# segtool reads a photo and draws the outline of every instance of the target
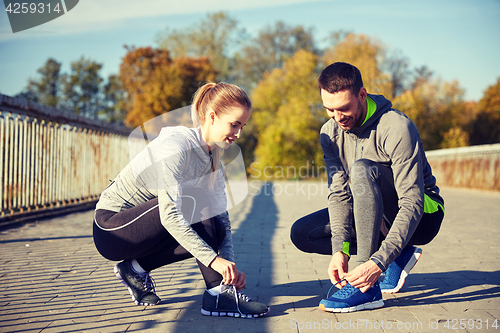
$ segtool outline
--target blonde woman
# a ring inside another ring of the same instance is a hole
[[[215,316],[258,317],[265,315],[270,309],[267,305],[253,301],[239,292],[246,284],[246,274],[238,270],[234,260],[230,222],[226,209],[224,174],[219,159],[219,150],[228,148],[240,135],[251,114],[251,102],[243,90],[234,85],[223,83],[209,83],[198,89],[194,96],[192,108],[194,128],[180,126],[163,128],[158,137],[154,140],[125,167],[102,194],[96,208],[93,230],[95,246],[102,256],[110,260],[121,261],[114,268],[115,275],[128,289],[135,303],[141,305],[157,305],[161,299],[156,295],[150,272],[160,267],[195,256],[207,288],[203,296],[202,314]]]

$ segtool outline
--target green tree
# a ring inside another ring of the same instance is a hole
[[[99,73],[102,67],[102,65],[89,59],[82,58],[71,63],[71,69],[69,74],[63,74],[62,79],[63,93],[64,99],[62,103],[64,108],[74,113],[91,118],[97,118],[102,105],[101,86],[103,80]]]
[[[103,88],[103,92],[104,96],[103,98],[102,107],[99,113],[100,118],[107,121],[112,122],[116,122],[120,123],[124,122],[126,116],[125,103],[126,94],[124,90],[123,91],[123,86],[118,76],[119,75],[109,75],[108,79],[106,83]]]
[[[318,57],[310,52],[300,50],[291,58],[287,60],[282,68],[273,70],[264,75],[264,79],[257,85],[252,94],[254,109],[252,119],[254,131],[258,138],[258,142],[255,152],[256,161],[250,168],[250,172],[262,173],[267,166],[275,171],[274,176],[279,178],[289,176],[282,169],[306,167],[310,176],[312,173],[311,168],[322,164],[322,155],[319,146],[319,129],[326,119],[324,111],[321,106],[316,81],[318,74]]]
[[[215,71],[207,57],[197,58],[179,57],[174,59],[170,58],[170,53],[166,50],[148,47],[140,48],[131,47],[123,59],[120,68],[120,79],[126,92],[125,105],[127,112],[126,123],[134,127],[138,126],[155,117],[167,112],[190,104],[193,95],[203,81],[215,81]]]
[[[61,64],[52,58],[49,58],[42,67],[37,70],[39,77],[36,79],[29,79],[27,87],[19,94],[15,97],[23,97],[29,100],[46,105],[54,107],[58,106],[60,98],[60,74]]]
[[[500,143],[500,78],[498,78],[496,83],[488,87],[485,91],[481,99],[477,105],[477,116],[472,125],[471,138],[471,144],[485,144]]]
[[[167,27],[165,30],[157,34],[156,39],[159,49],[168,50],[172,58],[185,57],[195,58],[208,57],[212,65],[217,72],[220,80],[229,82],[233,81],[232,74],[234,63],[233,52],[244,38],[245,30],[238,28],[238,22],[225,12],[208,13],[206,18],[190,28],[180,29],[171,29]]]
[[[117,75],[110,75],[105,83],[100,74],[102,65],[83,57],[77,61],[71,63],[71,73],[61,73],[61,63],[50,57],[43,66],[37,70],[39,76],[35,79],[30,79],[25,89],[14,97],[21,97],[42,104],[66,110],[86,117],[97,118],[112,122],[123,122],[126,114],[124,109],[125,97],[125,92]]]

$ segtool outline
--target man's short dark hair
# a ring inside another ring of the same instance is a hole
[[[342,62],[335,62],[324,69],[318,79],[318,85],[321,92],[321,89],[333,94],[343,90],[350,90],[354,94],[358,94],[363,85],[363,83],[360,71],[354,66],[350,64]]]

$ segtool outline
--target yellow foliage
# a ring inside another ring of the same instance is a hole
[[[255,152],[256,161],[250,169],[262,171],[266,166],[274,169],[282,167],[295,167],[321,165],[323,160],[319,143],[319,130],[325,118],[324,111],[320,107],[321,103],[316,81],[318,75],[316,71],[318,63],[317,56],[304,50],[300,50],[284,64],[283,69],[275,69],[270,73],[266,73],[263,79],[253,91],[252,98],[254,109],[252,120],[258,133],[259,140]],[[324,117],[317,117],[320,113]]]
[[[487,88],[483,96],[477,105],[477,112],[476,117],[472,126],[473,128],[471,132],[471,144],[485,144],[500,143],[500,78],[498,78],[496,83]]]
[[[381,65],[385,59],[386,48],[378,39],[369,37],[363,34],[355,34],[349,33],[342,41],[326,52],[323,60],[326,66],[335,62],[347,62],[357,67],[362,74],[364,86],[369,93],[384,95],[387,99],[392,99],[392,85],[390,75],[382,72]]]
[[[469,144],[469,134],[458,127],[454,127],[444,134],[443,138],[443,142],[441,144],[441,148],[452,148],[468,146]]]
[[[465,135],[464,128],[470,120],[467,111],[469,109],[463,99],[464,92],[455,81],[450,83],[437,80],[426,80],[421,82],[415,87],[394,98],[393,103],[393,107],[405,113],[416,125],[419,130],[422,141],[426,150],[441,148],[443,146],[462,144],[468,144],[468,139]]]

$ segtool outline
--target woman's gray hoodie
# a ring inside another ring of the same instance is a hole
[[[214,176],[211,170],[212,165],[210,156],[202,146],[201,128],[189,128],[181,126],[175,127],[164,127],[157,138],[152,141],[124,168],[107,188],[103,191],[95,209],[104,209],[119,212],[153,199],[158,197],[158,206],[161,223],[174,239],[197,259],[208,267],[218,254],[227,260],[234,261],[233,247],[230,222],[227,211],[227,201],[225,191],[225,181],[221,162],[217,168],[215,181],[212,185],[210,176]],[[189,188],[202,189],[210,195],[212,216],[218,216],[224,224],[226,229],[226,236],[217,254],[192,228],[190,224],[200,221],[189,221],[182,213],[182,191]]]

